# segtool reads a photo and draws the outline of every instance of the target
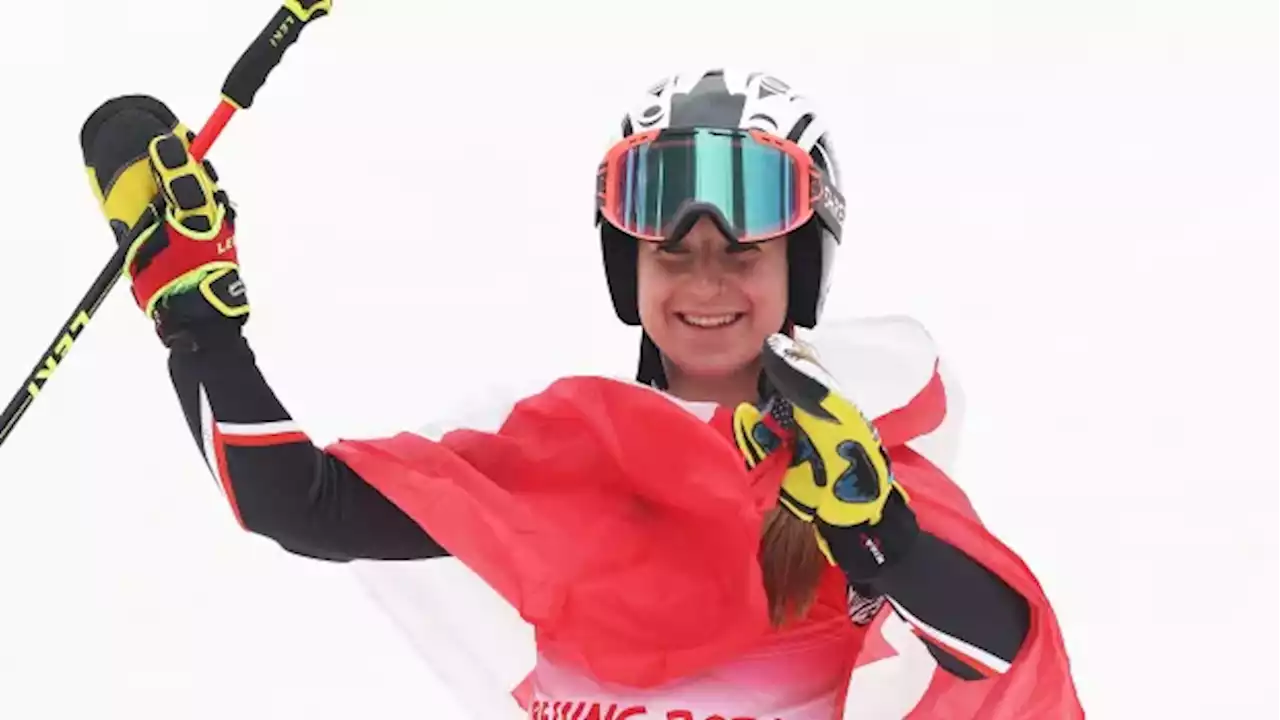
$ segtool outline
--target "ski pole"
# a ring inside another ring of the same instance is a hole
[[[191,144],[190,152],[195,162],[200,162],[235,113],[251,106],[258,91],[309,22],[330,14],[333,0],[286,0],[270,21],[242,54],[223,82],[221,100]],[[0,445],[8,437],[70,350],[122,274],[128,249],[145,228],[146,223],[138,223],[117,249],[19,389],[15,393],[0,417]],[[150,209],[158,217],[163,217],[163,207],[156,202]]]

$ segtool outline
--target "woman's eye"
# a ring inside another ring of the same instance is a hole
[[[760,248],[748,245],[733,246],[726,252],[726,256],[729,262],[735,266],[740,267],[747,267],[755,263],[761,255]]]
[[[658,248],[654,254],[659,264],[671,268],[678,268],[689,264],[693,255],[683,248]]]

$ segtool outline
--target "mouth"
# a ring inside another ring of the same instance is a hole
[[[687,326],[702,329],[717,329],[731,326],[745,317],[745,313],[736,312],[732,313],[706,314],[676,313],[680,321]]]

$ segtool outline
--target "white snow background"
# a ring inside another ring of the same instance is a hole
[[[1062,621],[1081,695],[1091,718],[1273,718],[1277,716],[1278,335],[1277,14],[1275,3],[1130,0],[819,1],[804,3],[655,0],[643,3],[338,0],[334,14],[308,28],[248,111],[237,115],[210,154],[240,211],[239,250],[254,310],[247,333],[270,383],[317,443],[413,428],[500,377],[517,383],[577,371],[628,372],[637,336],[611,314],[591,218],[595,163],[631,98],[672,69],[699,64],[745,64],[767,69],[815,97],[830,115],[851,211],[827,317],[908,313],[926,324],[964,385],[968,418],[958,477],[989,524],[1038,573]],[[344,568],[296,558],[236,527],[185,427],[165,369],[165,353],[121,283],[0,453],[0,718],[459,719],[451,697]],[[85,116],[110,95],[145,91],[163,98],[197,130],[216,103],[223,76],[277,6],[256,0],[6,1],[0,25],[0,390],[15,391],[113,249],[82,172],[77,136]]]

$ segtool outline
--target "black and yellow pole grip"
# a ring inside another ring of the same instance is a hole
[[[224,81],[220,103],[191,144],[191,155],[199,163],[236,111],[248,108],[272,71],[281,61],[285,53],[298,39],[303,28],[313,20],[328,15],[332,9],[332,0],[286,0],[270,21],[243,53]],[[57,334],[31,372],[0,415],[0,445],[5,441],[63,360],[122,274],[128,249],[145,228],[146,223],[138,223],[131,234],[122,242]],[[153,205],[151,211],[160,216],[163,212],[163,207]]]
[[[269,75],[281,61],[286,51],[297,41],[307,24],[330,13],[332,8],[332,0],[286,0],[263,30],[242,54],[223,83],[222,100],[191,145],[191,152],[197,162],[203,159],[204,154],[236,111],[249,108]]]

